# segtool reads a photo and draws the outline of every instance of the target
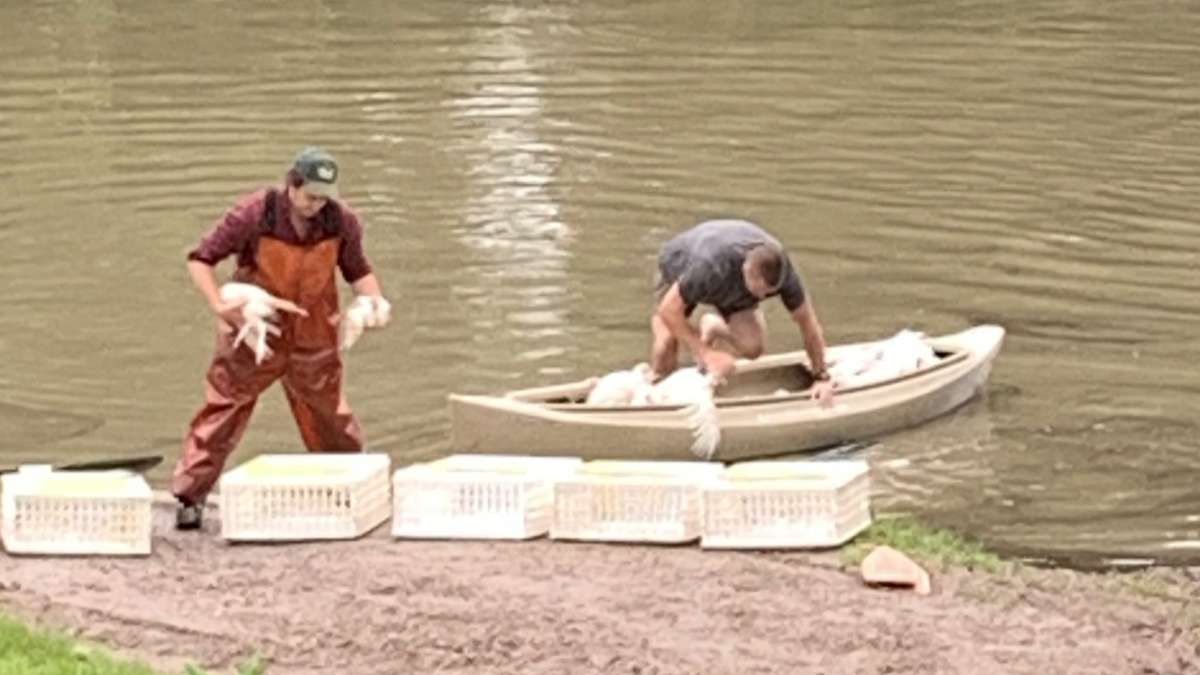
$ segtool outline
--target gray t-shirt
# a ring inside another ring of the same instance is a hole
[[[662,290],[679,281],[680,291],[689,315],[698,304],[710,305],[726,316],[738,311],[753,308],[760,302],[746,287],[742,270],[746,254],[753,247],[766,243],[782,246],[775,238],[753,223],[744,220],[718,219],[703,222],[677,235],[662,246],[659,257]],[[790,313],[803,305],[805,295],[801,280],[787,255],[782,285],[768,297],[778,295]]]

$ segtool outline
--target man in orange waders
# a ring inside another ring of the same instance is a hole
[[[262,189],[241,198],[187,256],[190,276],[218,318],[216,349],[206,375],[204,403],[192,420],[174,476],[172,491],[179,503],[176,521],[177,529],[195,530],[201,526],[203,504],[248,425],[260,394],[279,379],[308,452],[362,452],[365,444],[361,429],[342,392],[343,366],[338,349],[339,300],[336,279],[337,270],[358,295],[381,299],[381,289],[362,248],[363,231],[356,213],[339,200],[336,188],[339,170],[334,158],[319,148],[306,148],[296,156],[282,189]],[[250,349],[232,344],[242,317],[240,303],[226,303],[221,300],[213,268],[232,254],[238,257],[233,280],[258,285],[276,297],[294,302],[304,313],[279,312],[277,324],[282,333],[270,339],[271,355],[259,365]]]

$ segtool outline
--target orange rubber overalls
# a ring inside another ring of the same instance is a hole
[[[259,365],[254,362],[254,353],[244,345],[232,346],[236,331],[223,321],[219,321],[215,353],[207,371],[205,403],[192,419],[175,472],[172,492],[184,502],[202,503],[224,470],[226,462],[245,432],[260,394],[279,379],[308,452],[361,452],[365,442],[359,425],[342,392],[343,366],[338,350],[337,318],[340,303],[335,279],[340,238],[334,235],[303,246],[280,240],[272,233],[278,201],[287,197],[273,190],[267,192],[267,203],[255,253],[253,265],[238,268],[233,276],[236,281],[256,284],[277,297],[290,300],[309,313],[306,317],[280,311],[277,323],[282,333],[267,340],[273,353]]]

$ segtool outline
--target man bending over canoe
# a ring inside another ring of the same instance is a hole
[[[821,326],[794,267],[780,242],[756,224],[744,220],[722,219],[702,222],[672,238],[661,247],[659,258],[658,306],[652,318],[653,343],[652,362],[656,377],[666,377],[678,367],[678,343],[684,342],[699,366],[723,379],[733,371],[736,357],[715,347],[719,339],[728,343],[739,357],[755,360],[765,351],[765,319],[759,302],[778,295],[800,329],[816,381],[812,396],[826,406],[832,399],[832,387],[825,363],[825,346]],[[718,313],[703,316],[698,331],[688,319],[698,304],[712,305]]]

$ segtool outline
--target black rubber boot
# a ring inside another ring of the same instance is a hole
[[[190,530],[196,530],[200,529],[202,525],[203,509],[202,505],[193,503],[188,500],[179,499],[180,504],[177,509],[176,518],[176,529],[185,531]]]

